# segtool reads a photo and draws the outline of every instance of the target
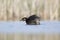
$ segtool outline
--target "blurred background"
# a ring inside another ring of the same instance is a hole
[[[0,0],[0,21],[17,21],[21,20],[21,18],[25,17],[29,17],[31,15],[35,14],[41,17],[41,20],[45,20],[43,21],[48,20],[55,20],[59,21],[60,19],[60,0]]]

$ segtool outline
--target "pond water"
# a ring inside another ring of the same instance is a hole
[[[12,32],[17,33],[60,33],[60,21],[43,21],[39,22],[42,24],[38,25],[26,25],[26,23],[22,21],[14,21],[16,22],[10,21],[0,21],[0,32],[5,33],[14,33]]]

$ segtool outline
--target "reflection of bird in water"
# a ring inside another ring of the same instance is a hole
[[[35,15],[31,15],[31,16],[27,18],[25,17],[21,19],[24,21],[26,21],[26,24],[31,25],[39,25],[40,23],[40,17],[39,17]]]

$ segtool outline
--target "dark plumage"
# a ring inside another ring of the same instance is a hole
[[[31,25],[39,25],[40,23],[40,17],[36,16],[37,15],[33,15],[27,18],[25,17],[21,19],[24,21],[26,21],[26,24]]]

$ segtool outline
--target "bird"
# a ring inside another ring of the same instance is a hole
[[[26,22],[27,25],[40,25],[40,17],[39,17],[36,15],[32,15],[28,17],[29,18],[25,17],[21,19]]]

